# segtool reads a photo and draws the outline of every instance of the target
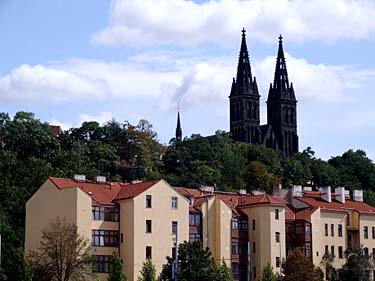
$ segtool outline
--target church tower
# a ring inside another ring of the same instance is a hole
[[[284,156],[288,157],[297,152],[298,152],[297,117],[297,102],[292,83],[289,83],[283,48],[282,36],[280,35],[279,40],[279,44],[276,65],[274,81],[270,86],[267,103],[267,121],[274,131],[278,144],[279,149],[283,152]]]
[[[237,77],[233,79],[231,90],[229,98],[230,102],[230,130],[233,140],[238,141],[246,142],[259,145],[261,136],[260,127],[260,113],[259,106],[260,96],[258,90],[256,79],[252,77],[250,62],[246,42],[246,32],[244,28],[242,31],[242,39],[237,70]]]
[[[182,140],[182,131],[180,121],[180,116],[179,111],[178,109],[177,120],[176,134],[175,136],[176,142],[181,142]]]

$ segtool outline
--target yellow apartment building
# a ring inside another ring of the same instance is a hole
[[[273,196],[255,190],[250,194],[243,190],[236,192],[225,192],[215,191],[213,187],[202,187],[195,189],[171,186],[162,179],[148,182],[118,183],[109,182],[103,177],[98,177],[94,180],[88,180],[83,176],[76,175],[74,179],[56,178],[49,178],[28,201],[26,205],[26,226],[25,248],[26,252],[37,249],[41,238],[41,229],[57,216],[64,217],[77,225],[79,233],[83,234],[91,242],[95,263],[93,270],[97,273],[96,280],[106,280],[110,269],[110,256],[114,250],[118,250],[123,263],[124,270],[130,281],[137,281],[143,262],[148,258],[152,259],[158,274],[166,262],[166,256],[173,256],[176,238],[178,242],[199,240],[210,249],[218,264],[223,260],[231,267],[235,280],[258,280],[265,265],[269,262],[277,273],[281,272],[281,264],[291,249],[300,249],[315,265],[319,265],[326,250],[335,254],[334,266],[339,269],[345,262],[345,251],[349,245],[363,245],[368,254],[375,254],[375,209],[364,202],[360,191],[355,191],[352,199],[344,188],[336,188],[333,193],[329,187],[314,191],[307,187],[295,186],[289,190],[275,188]]]

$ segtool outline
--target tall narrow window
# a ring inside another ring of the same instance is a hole
[[[171,201],[171,205],[172,209],[177,209],[178,207],[178,198],[176,197],[172,197]]]
[[[146,259],[152,259],[152,247],[150,246],[146,246]]]
[[[232,218],[232,229],[234,230],[238,229],[238,218]]]
[[[275,209],[275,220],[279,220],[279,209]]]
[[[252,243],[253,247],[253,253],[256,253],[256,243],[254,242]]]
[[[152,206],[152,196],[150,195],[146,195],[146,208],[151,208]]]
[[[372,227],[372,239],[375,239],[375,227]]]
[[[253,219],[252,222],[252,229],[255,230],[256,226],[255,219]]]
[[[177,221],[172,221],[172,234],[177,234],[177,229],[178,225]]]
[[[146,233],[151,233],[152,231],[152,221],[150,220],[146,220]]]
[[[276,267],[279,268],[280,266],[280,257],[276,257]]]
[[[239,253],[238,242],[232,242],[232,254],[234,254],[238,255]]]
[[[275,240],[278,244],[280,241],[280,234],[281,233],[277,232],[275,234]]]
[[[343,236],[342,231],[342,224],[339,224],[338,227],[338,236],[341,237]]]
[[[331,249],[331,253],[334,257],[335,255],[334,247],[332,244]]]
[[[328,253],[328,245],[325,245],[325,253]]]
[[[338,256],[341,260],[343,257],[343,248],[344,247],[340,246],[338,248]]]
[[[368,226],[364,226],[364,238],[367,239],[368,239]]]
[[[331,236],[334,236],[334,224],[331,224]]]
[[[325,227],[325,236],[328,236],[328,225],[326,222]]]

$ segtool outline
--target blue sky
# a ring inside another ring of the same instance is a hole
[[[228,130],[228,97],[232,78],[235,74],[242,27],[246,28],[252,71],[256,77],[262,98],[261,119],[266,122],[265,102],[274,69],[278,35],[283,34],[289,78],[294,84],[298,101],[298,121],[301,150],[310,145],[323,159],[340,154],[350,148],[366,150],[371,158],[375,160],[375,3],[370,0],[316,0],[312,1],[262,0],[237,1],[233,0],[200,1],[168,0],[82,0],[78,1],[68,0],[1,0],[0,7],[1,58],[0,63],[0,101],[3,111],[13,114],[21,110],[34,112],[39,119],[68,128],[87,120],[96,120],[102,123],[114,118],[122,123],[125,119],[136,124],[140,118],[146,118],[154,125],[160,141],[166,144],[175,133],[177,103],[180,103],[183,134],[199,133],[203,135],[213,134],[217,129]]]

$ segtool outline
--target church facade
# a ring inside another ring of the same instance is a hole
[[[297,116],[297,102],[294,91],[293,84],[289,82],[283,48],[282,36],[279,37],[279,43],[274,80],[270,85],[267,102],[267,124],[260,125],[260,96],[257,84],[256,77],[252,75],[251,66],[247,47],[245,30],[243,29],[237,72],[237,76],[233,79],[229,98],[230,110],[230,132],[234,141],[238,141],[261,145],[281,151],[287,158],[298,151]]]

